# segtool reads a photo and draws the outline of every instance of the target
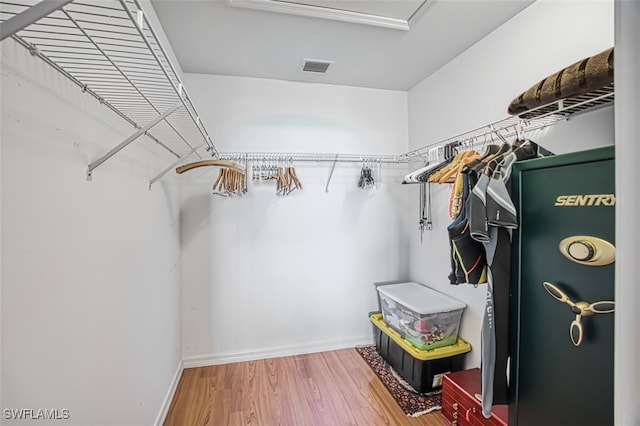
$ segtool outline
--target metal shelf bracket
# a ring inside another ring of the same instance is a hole
[[[136,139],[157,124],[166,118],[178,109],[183,106],[182,103],[178,103],[146,125],[137,130],[137,131],[107,153],[89,165],[87,169],[86,177],[88,181],[92,181],[92,172],[98,167],[117,153],[127,146]]]
[[[149,190],[151,190],[152,185],[161,178],[168,172],[173,169],[191,155],[206,144],[206,141],[192,148],[190,152],[178,159],[161,172],[156,176],[150,180],[149,185]]]
[[[327,181],[325,189],[325,192],[328,193],[329,191],[329,185],[333,175],[336,164],[337,160],[338,162],[338,157],[337,154],[335,158],[333,161],[330,171]]]

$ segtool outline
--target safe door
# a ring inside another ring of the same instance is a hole
[[[613,369],[615,299],[614,301],[615,223],[614,148],[606,147],[592,150],[517,163],[514,168],[512,193],[519,217],[519,229],[513,234],[512,255],[513,262],[510,307],[511,316],[509,425],[549,425],[613,425]]]

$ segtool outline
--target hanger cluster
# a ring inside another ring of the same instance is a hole
[[[278,195],[288,195],[296,189],[302,189],[302,184],[296,173],[295,169],[292,165],[293,159],[276,158],[270,159],[265,158],[260,161],[256,161],[251,168],[253,181],[263,181],[276,180],[276,191]]]
[[[232,161],[216,159],[208,159],[193,162],[180,166],[176,168],[176,173],[181,174],[187,171],[206,166],[219,166],[220,168],[217,178],[213,185],[213,195],[229,196],[235,194],[243,194],[247,192],[246,175],[246,161],[244,166]]]
[[[362,166],[358,183],[358,187],[362,189],[374,187],[376,183],[375,175],[378,175],[380,170],[380,163],[377,163],[376,172],[371,168],[365,160]]]
[[[247,194],[247,188],[246,173],[229,168],[223,167],[219,170],[218,176],[212,187],[214,195],[219,195],[227,197],[233,195]]]
[[[512,163],[521,159],[538,157],[538,145],[528,140],[517,139],[511,144],[505,140],[502,144],[489,144],[482,155],[474,150],[470,150],[459,153],[444,167],[429,176],[428,181],[435,183],[453,183],[451,190],[449,205],[449,215],[454,220],[460,213],[462,208],[464,187],[463,180],[464,174],[474,173],[478,175],[483,174],[492,179],[499,179],[503,178],[501,171],[504,164],[508,160],[508,172]]]
[[[459,151],[463,144],[459,141],[455,141],[442,146],[438,146],[430,149],[428,153],[429,158],[426,166],[419,169],[405,176],[403,183],[420,183],[433,182],[433,180],[429,180],[430,176],[439,171],[450,163]]]
[[[454,170],[449,181],[453,180],[449,204],[449,214],[453,221],[447,228],[449,234],[452,270],[449,276],[451,284],[469,283],[474,285],[487,282],[489,271],[493,265],[494,255],[487,256],[486,247],[492,247],[500,241],[508,240],[508,230],[517,228],[517,213],[508,189],[513,164],[517,161],[539,157],[538,145],[528,140],[518,138],[510,144],[502,137],[504,143],[487,145],[482,155],[472,150],[457,154],[445,168]]]
[[[278,167],[277,162],[273,161],[268,161],[265,159],[263,159],[260,165],[254,163],[251,168],[252,170],[252,181],[265,180],[276,180],[278,177]]]
[[[278,167],[277,172],[277,195],[288,195],[296,189],[302,189],[302,184],[297,176],[294,168],[290,166],[285,167]]]

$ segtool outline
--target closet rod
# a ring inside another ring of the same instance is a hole
[[[449,143],[457,141],[468,141],[474,143],[482,143],[483,141],[477,139],[484,139],[493,135],[505,137],[511,137],[516,135],[521,127],[523,133],[540,130],[566,120],[579,114],[612,105],[614,98],[613,87],[607,87],[602,90],[573,98],[564,99],[533,109],[522,114],[525,117],[511,116],[497,121],[421,147],[400,155],[407,162],[413,162],[424,161],[429,150],[436,147],[444,146]]]
[[[552,116],[547,120],[543,119],[529,120],[507,118],[472,130],[461,133],[435,143],[429,144],[403,154],[409,162],[416,161],[423,161],[429,150],[433,148],[447,145],[449,143],[459,141],[470,141],[474,144],[483,141],[477,141],[477,139],[482,139],[487,138],[493,135],[505,137],[510,137],[516,134],[516,128],[519,126],[524,126],[523,133],[545,128],[558,122],[566,120],[566,116]]]
[[[396,164],[407,163],[407,159],[398,155],[370,154],[348,154],[326,153],[261,152],[220,152],[220,159],[230,160],[263,161],[277,161],[285,162],[289,161],[302,162],[322,162],[361,163],[365,162],[388,163],[394,163]]]

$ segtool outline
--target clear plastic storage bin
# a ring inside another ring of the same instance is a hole
[[[408,282],[377,287],[384,322],[401,334],[408,341],[418,349],[431,349],[454,344],[457,340],[461,317],[466,304],[440,292],[415,282]]]

